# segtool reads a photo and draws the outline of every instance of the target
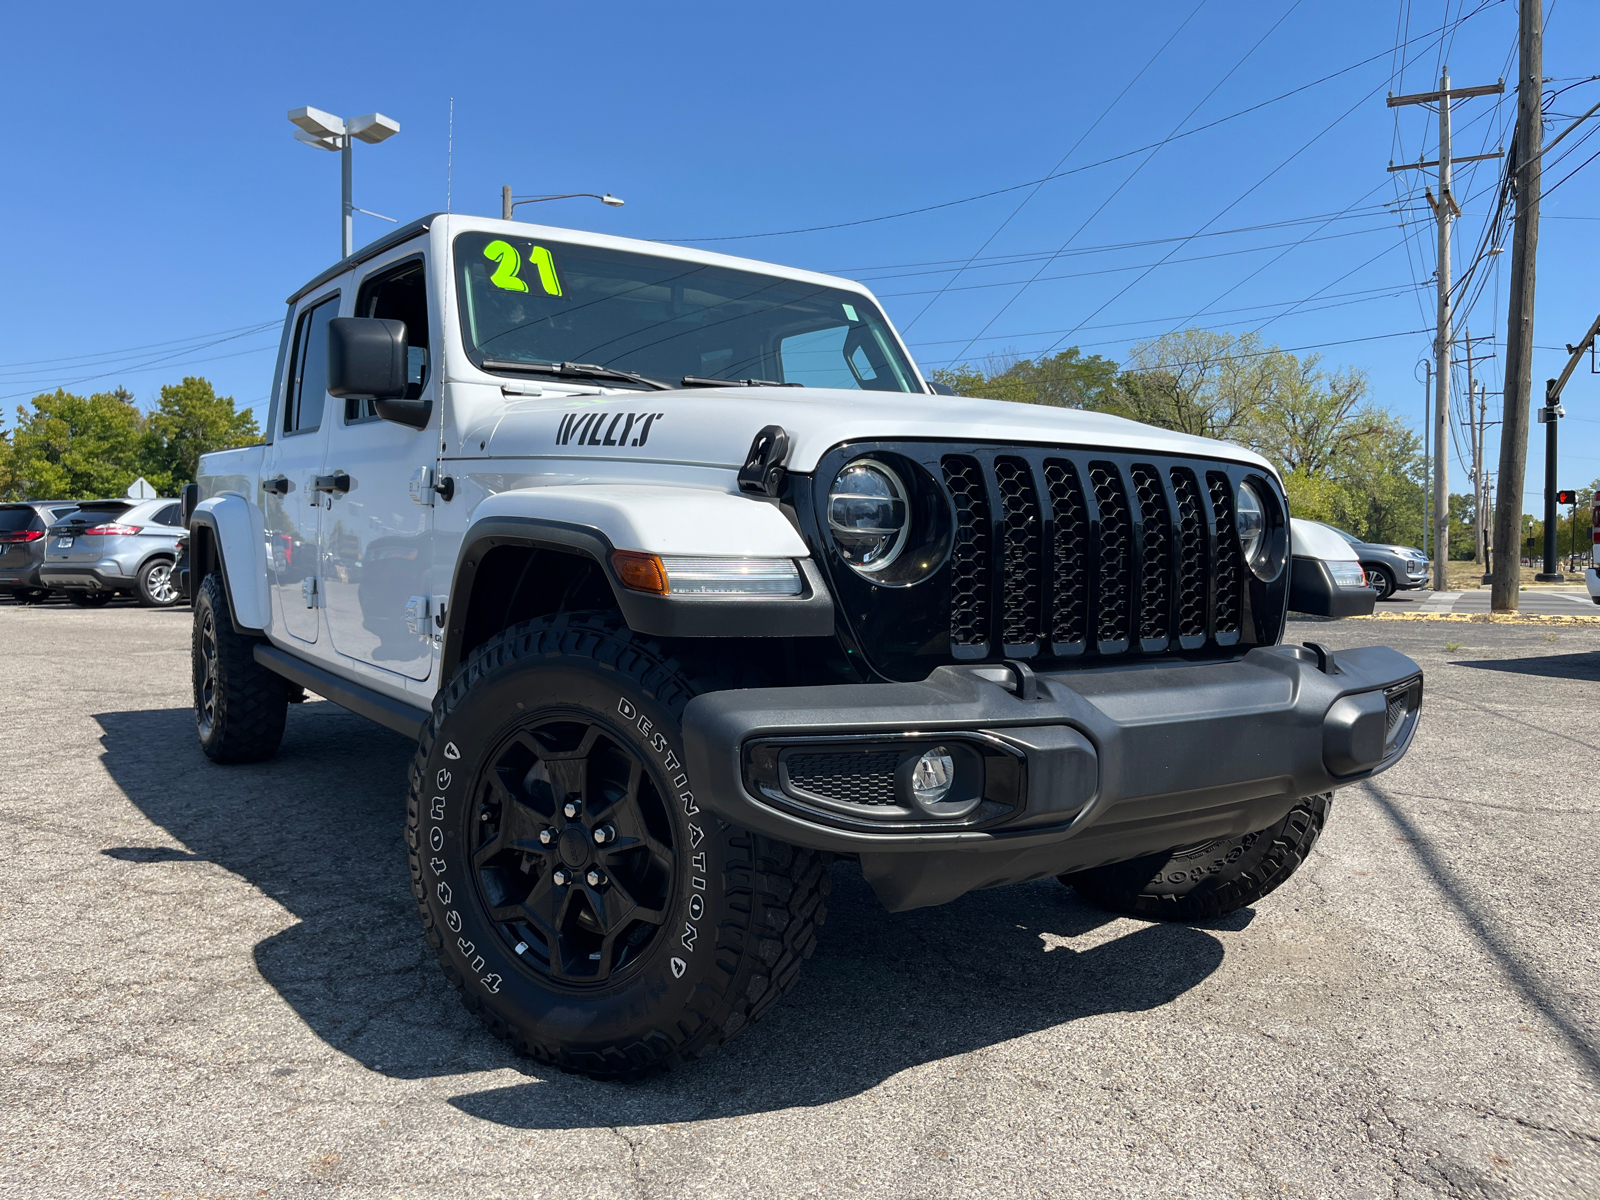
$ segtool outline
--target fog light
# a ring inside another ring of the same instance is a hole
[[[943,801],[951,790],[955,773],[953,760],[946,747],[938,746],[924,753],[918,760],[913,768],[910,781],[914,797],[921,805],[930,806]]]

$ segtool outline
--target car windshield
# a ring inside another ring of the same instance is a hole
[[[1332,529],[1348,542],[1353,545],[1363,544],[1361,539],[1350,533],[1336,527],[1328,526]]]
[[[628,371],[676,386],[686,377],[726,380],[748,379],[809,386],[920,393],[916,377],[881,313],[860,294],[828,286],[651,255],[489,233],[465,233],[455,239],[456,282],[467,355],[487,370],[514,369],[514,364],[586,363]]]

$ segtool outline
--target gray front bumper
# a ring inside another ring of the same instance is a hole
[[[1036,698],[1023,699],[1024,686],[994,681],[1011,673],[994,665],[939,667],[923,683],[850,685],[715,692],[693,698],[684,714],[685,750],[695,801],[731,823],[797,845],[861,856],[863,870],[891,910],[943,902],[968,890],[1077,870],[1216,838],[1262,830],[1284,816],[1296,799],[1360,781],[1399,761],[1414,734],[1421,697],[1421,670],[1409,658],[1383,646],[1328,653],[1301,647],[1270,647],[1223,663],[1141,662],[1107,669],[1036,675]],[[911,809],[818,803],[761,781],[760,763],[776,760],[769,747],[850,753],[850,743],[915,747],[962,740],[1017,761],[1011,804],[988,802],[958,820],[940,821]]]

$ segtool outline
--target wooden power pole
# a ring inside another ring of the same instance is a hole
[[[1519,599],[1523,507],[1532,378],[1534,298],[1540,188],[1542,128],[1542,8],[1540,0],[1521,0],[1519,18],[1518,108],[1509,174],[1515,209],[1499,466],[1499,491],[1494,520],[1491,607],[1497,611],[1517,611]]]
[[[1465,162],[1501,157],[1497,154],[1469,156],[1451,160],[1451,114],[1453,102],[1476,96],[1504,93],[1504,82],[1452,90],[1447,67],[1441,73],[1439,91],[1387,97],[1388,107],[1437,103],[1439,118],[1439,158],[1434,162],[1390,164],[1389,171],[1438,167],[1439,195],[1435,199],[1430,188],[1425,191],[1438,223],[1437,310],[1434,431],[1434,589],[1446,591],[1449,548],[1449,508],[1447,454],[1452,333],[1450,233],[1452,220],[1462,214],[1452,192],[1452,162]]]

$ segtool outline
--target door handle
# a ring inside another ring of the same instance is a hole
[[[261,486],[265,491],[282,496],[287,494],[291,488],[290,482],[285,475],[280,474],[270,479],[263,480]]]
[[[312,491],[334,494],[345,494],[350,490],[351,480],[347,473],[341,472],[337,472],[327,475],[320,475],[313,478]]]

